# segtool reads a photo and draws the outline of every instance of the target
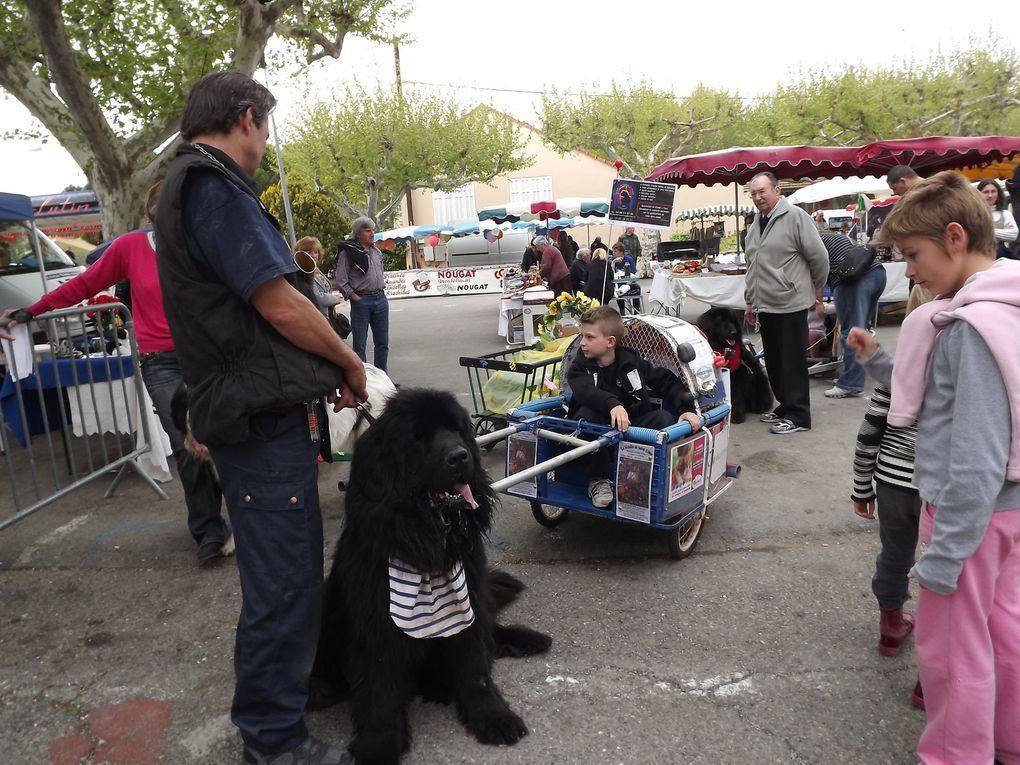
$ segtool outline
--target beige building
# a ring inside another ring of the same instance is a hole
[[[516,120],[526,138],[525,153],[533,158],[531,166],[505,176],[496,178],[488,184],[470,183],[449,193],[421,189],[411,192],[414,225],[454,225],[476,218],[478,209],[514,202],[536,201],[570,197],[609,198],[616,169],[612,164],[582,149],[577,149],[562,154],[544,141],[542,132],[530,124]],[[733,186],[678,188],[673,210],[734,203]],[[582,247],[599,235],[610,245],[622,232],[621,226],[574,227],[568,231]],[[688,231],[691,224],[687,222],[673,225],[676,231]],[[724,221],[728,233],[732,233],[735,220],[731,217]],[[750,204],[750,200],[740,188],[740,204]],[[405,201],[402,211],[402,220],[406,223],[408,219]]]

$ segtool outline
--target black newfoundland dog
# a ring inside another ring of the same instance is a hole
[[[511,745],[528,733],[523,720],[511,710],[494,685],[490,668],[495,657],[532,655],[549,649],[550,637],[524,627],[499,625],[494,614],[517,597],[524,585],[509,574],[488,571],[484,544],[496,501],[474,440],[469,416],[449,393],[429,390],[403,390],[391,399],[382,415],[356,443],[346,498],[346,518],[324,594],[323,624],[313,677],[312,706],[321,707],[349,697],[354,720],[354,738],[350,747],[358,765],[396,764],[411,742],[406,708],[416,694],[428,701],[454,704],[463,723],[482,743]]]
[[[713,307],[698,317],[696,324],[707,337],[712,348],[723,355],[731,372],[730,376],[731,422],[738,423],[745,421],[747,412],[762,413],[772,410],[773,396],[768,378],[762,363],[750,341],[743,338],[741,319],[738,313],[727,308]]]

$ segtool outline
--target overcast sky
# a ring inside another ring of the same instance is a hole
[[[439,92],[464,104],[485,103],[534,123],[540,97],[536,92],[555,87],[562,91],[605,90],[611,81],[645,80],[680,94],[689,92],[700,82],[752,98],[814,66],[835,70],[856,64],[878,65],[928,60],[936,54],[988,43],[998,26],[997,46],[1018,44],[1001,22],[1009,17],[1001,5],[983,3],[948,13],[928,1],[904,0],[893,3],[823,3],[792,0],[782,3],[667,3],[637,0],[610,3],[599,0],[554,3],[523,0],[504,5],[465,0],[415,0],[405,29],[415,40],[401,47],[401,69],[406,88],[413,82],[458,85]],[[393,48],[352,39],[347,42],[340,60],[320,64],[297,76],[270,75],[269,85],[281,102],[275,114],[281,125],[300,116],[301,105],[356,77],[365,82],[393,80]],[[0,141],[1,191],[31,194],[55,193],[70,183],[84,184],[84,175],[64,151],[50,141]],[[9,98],[0,103],[0,133],[33,122],[20,104]]]

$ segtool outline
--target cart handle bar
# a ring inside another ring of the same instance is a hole
[[[496,492],[502,492],[518,483],[530,479],[573,461],[586,454],[591,453],[599,449],[612,444],[614,439],[612,436],[603,436],[594,441],[584,442],[582,446],[577,447],[518,473],[491,484],[491,488]]]

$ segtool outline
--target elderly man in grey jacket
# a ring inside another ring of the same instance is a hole
[[[782,196],[775,175],[767,172],[755,175],[750,184],[751,198],[758,211],[746,237],[747,266],[745,296],[747,323],[752,326],[757,313],[767,369],[778,407],[759,418],[770,425],[770,433],[787,434],[811,429],[807,344],[808,338],[807,312],[819,305],[829,266],[827,252],[812,220],[806,212],[792,205]]]

